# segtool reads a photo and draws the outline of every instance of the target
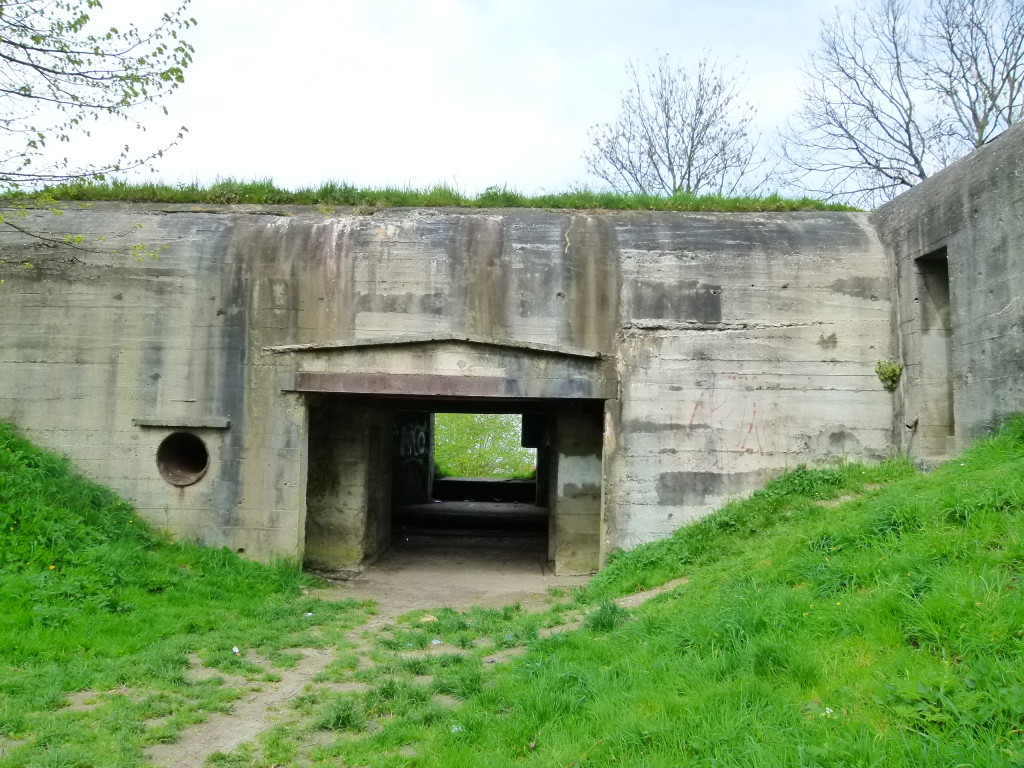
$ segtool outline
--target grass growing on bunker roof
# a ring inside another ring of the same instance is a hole
[[[425,189],[397,188],[361,188],[341,182],[329,182],[292,191],[279,188],[269,179],[249,181],[224,179],[207,186],[196,184],[128,183],[115,180],[103,182],[79,182],[49,187],[43,193],[47,200],[88,202],[109,201],[147,203],[292,205],[354,207],[365,214],[379,209],[402,207],[533,208],[563,210],[738,212],[779,211],[855,211],[854,207],[807,198],[787,198],[774,194],[761,197],[728,197],[717,195],[678,195],[670,197],[595,191],[584,188],[553,194],[525,195],[505,186],[493,186],[476,195],[466,195],[444,184]],[[8,201],[30,200],[35,192],[5,196]]]
[[[306,579],[294,564],[266,566],[243,560],[228,550],[169,543],[154,535],[126,502],[110,491],[78,477],[61,458],[33,446],[8,426],[0,423],[0,639],[0,766],[140,765],[143,744],[174,738],[183,726],[229,707],[237,692],[216,678],[193,682],[187,674],[190,654],[197,655],[215,673],[271,681],[275,667],[293,663],[281,649],[321,644],[362,619],[363,611],[351,602],[328,603],[303,596]],[[87,712],[68,707],[70,693],[96,694]]]

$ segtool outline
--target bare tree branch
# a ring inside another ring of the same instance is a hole
[[[1019,118],[1024,67],[1024,0],[864,0],[852,12],[839,11],[822,25],[819,46],[806,65],[802,107],[785,133],[783,143],[786,160],[795,171],[791,182],[819,195],[874,205],[921,181],[956,158],[991,139]]]
[[[626,66],[631,82],[627,91],[622,94],[619,115],[614,121],[593,126],[590,131],[591,149],[583,155],[588,171],[618,191],[659,195],[715,193],[735,194],[742,188],[749,192],[756,184],[750,183],[757,161],[757,140],[751,136],[751,125],[757,110],[741,98],[740,77],[727,73],[719,63],[704,54],[693,72],[673,65],[665,55],[659,57],[657,64],[641,77],[632,61]]]
[[[943,96],[951,111],[948,132],[954,154],[961,154],[982,145],[1014,123],[1021,109],[1021,90],[1024,85],[1024,2],[1000,0],[933,0],[924,19],[925,35],[935,56],[923,66],[929,89]]]

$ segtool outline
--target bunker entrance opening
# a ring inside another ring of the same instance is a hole
[[[602,487],[603,401],[360,397],[320,394],[309,395],[309,431],[305,555],[308,566],[337,571],[359,571],[390,549],[389,568],[394,566],[395,555],[416,546],[466,554],[475,548],[502,549],[535,559],[535,565],[562,574],[591,572],[599,565]]]
[[[537,477],[547,473],[547,447],[551,430],[549,414],[447,412],[443,413],[401,412],[395,413],[395,469],[392,491],[392,538],[413,535],[469,535],[489,537],[504,536],[546,539],[548,533],[549,503],[546,483],[537,483]],[[544,459],[544,468],[537,467],[538,454]]]

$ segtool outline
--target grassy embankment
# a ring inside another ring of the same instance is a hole
[[[343,629],[360,624],[366,614],[360,605],[312,600],[302,595],[307,580],[293,563],[267,567],[243,560],[228,551],[164,542],[148,531],[131,507],[109,491],[76,477],[63,460],[34,447],[0,423],[0,766],[49,766],[138,765],[143,744],[169,740],[211,711],[224,711],[239,694],[216,677],[200,683],[187,682],[189,655],[197,653],[207,667],[256,680],[272,680],[297,659],[289,649],[337,642]],[[92,711],[67,711],[67,693],[86,690],[127,694],[106,696]],[[257,665],[247,658],[257,651],[271,663]]]
[[[430,729],[419,743],[420,766],[472,766],[485,754],[487,765],[662,766],[1020,766],[1024,758],[1024,420],[1017,419],[995,438],[979,442],[964,457],[922,477],[900,463],[795,471],[666,540],[619,556],[591,582],[580,599],[596,605],[584,630],[538,642],[526,658],[478,687],[448,727]],[[605,600],[685,574],[691,582],[631,613]],[[857,496],[830,508],[819,501],[853,493]]]
[[[793,199],[772,195],[761,197],[738,197],[679,195],[671,197],[623,194],[577,189],[569,192],[528,196],[506,187],[491,187],[476,196],[467,196],[445,185],[424,189],[396,188],[358,188],[338,181],[292,191],[280,189],[270,180],[243,181],[226,179],[207,186],[192,184],[169,185],[157,183],[85,182],[56,186],[45,190],[45,200],[90,202],[97,201],[149,202],[155,203],[353,206],[368,214],[380,208],[409,207],[529,208],[591,210],[737,211],[788,211],[859,210],[853,207],[806,198]],[[7,200],[31,200],[32,194],[8,195]]]
[[[413,613],[386,643],[378,667],[354,677],[376,682],[370,693],[307,701],[318,728],[338,732],[335,742],[303,749],[308,734],[290,733],[292,753],[317,763],[383,766],[688,766],[1020,766],[1024,760],[1024,606],[1024,420],[1015,421],[997,437],[978,443],[965,456],[924,477],[902,462],[796,470],[668,539],[619,556],[576,597],[576,606],[589,611],[582,630],[532,642],[528,655],[508,665],[488,665],[475,655],[418,658],[411,649],[425,647],[433,638],[468,648],[474,631],[473,615],[441,610],[429,618]],[[685,575],[689,582],[631,612],[618,607],[610,598]],[[220,759],[220,765],[270,767],[268,753],[256,745]],[[536,636],[538,623],[512,608],[508,613],[510,644]],[[430,690],[458,697],[460,706],[440,712],[427,706]],[[433,675],[426,691],[413,675]]]
[[[537,640],[541,620],[520,610],[416,613],[379,635],[374,667],[360,669],[344,648],[329,673],[336,682],[364,681],[367,691],[315,692],[295,698],[296,723],[274,729],[255,744],[212,759],[216,765],[267,768],[274,765],[463,766],[1019,766],[1024,762],[1024,420],[1019,420],[929,476],[917,476],[904,462],[796,470],[663,541],[617,556],[567,607],[589,613],[581,630]],[[281,638],[302,637],[302,611],[323,612],[323,607],[291,603],[299,578],[292,570],[264,570],[223,553],[163,545],[137,530],[131,511],[107,493],[67,479],[63,466],[5,434],[0,471],[0,513],[6,516],[2,578],[4,606],[14,606],[0,621],[3,667],[0,738],[26,741],[0,765],[135,765],[138,743],[160,735],[141,715],[179,705],[189,718],[227,702],[210,700],[222,687],[182,683],[185,650],[203,648],[214,663],[235,664],[228,645],[261,637],[268,653]],[[109,696],[90,714],[60,710],[65,691],[122,685],[157,691],[149,699]],[[613,598],[682,575],[690,582],[629,612],[610,602]],[[66,521],[38,526],[7,511],[42,492],[55,510],[37,517]],[[483,657],[497,646],[529,643],[527,655],[507,663],[485,664]],[[436,639],[465,652],[416,656]],[[193,610],[200,603],[213,612],[235,606],[232,616]],[[453,697],[450,706],[438,706],[435,694]]]

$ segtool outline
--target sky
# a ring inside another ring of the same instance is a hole
[[[693,67],[705,50],[745,77],[747,99],[759,107],[758,128],[769,134],[797,109],[801,64],[816,44],[820,18],[852,0],[627,0],[291,0],[193,0],[189,8],[199,25],[184,36],[196,49],[183,86],[165,102],[169,118],[155,110],[145,118],[147,134],[127,137],[140,149],[171,140],[180,124],[188,128],[187,136],[142,178],[173,183],[210,183],[219,178],[268,179],[289,190],[335,180],[365,187],[449,185],[468,195],[494,184],[529,194],[564,191],[575,186],[600,187],[582,159],[591,125],[615,119],[631,60],[642,70],[664,54],[682,66]],[[168,8],[171,0],[105,0],[105,18],[134,20],[142,27]],[[100,131],[91,146],[94,151],[122,137]]]

